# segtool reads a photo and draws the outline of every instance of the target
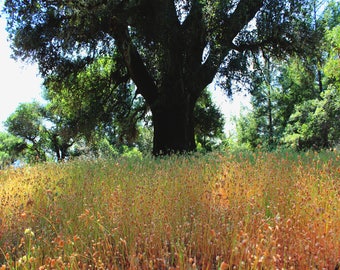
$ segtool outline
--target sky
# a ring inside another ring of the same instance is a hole
[[[29,102],[34,100],[41,101],[43,100],[41,96],[42,88],[41,90],[42,79],[37,75],[38,73],[37,65],[30,65],[26,63],[16,61],[11,58],[11,53],[10,44],[7,40],[8,34],[5,29],[6,27],[6,20],[2,15],[0,18],[0,71],[0,131],[4,131],[3,121],[5,121],[11,113],[13,113],[20,103]],[[3,1],[0,1],[0,11],[3,7]]]
[[[42,93],[42,79],[38,73],[38,68],[36,64],[29,64],[19,61],[14,60],[11,56],[12,52],[10,48],[10,44],[8,40],[8,34],[6,30],[6,21],[3,15],[0,18],[0,74],[0,131],[6,131],[3,123],[16,108],[22,103],[35,101],[43,102]],[[249,98],[245,98],[243,94],[237,95],[234,96],[233,101],[229,100],[222,94],[222,90],[211,85],[209,88],[214,89],[213,94],[214,101],[224,114],[226,122],[225,131],[228,133],[234,130],[236,126],[230,120],[232,116],[239,115],[241,109],[249,104]],[[3,0],[0,0],[0,11],[3,7]]]

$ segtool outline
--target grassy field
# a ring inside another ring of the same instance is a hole
[[[340,154],[335,152],[321,154],[307,153],[300,155],[289,153],[223,154],[215,153],[204,156],[172,157],[156,160],[150,157],[142,159],[124,158],[108,161],[102,160],[74,161],[61,164],[44,164],[25,168],[0,171],[0,269],[228,269],[334,269],[340,260]]]

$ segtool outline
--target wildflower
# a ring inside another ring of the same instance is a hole
[[[31,228],[27,228],[24,232],[24,234],[30,237],[34,237],[35,235]]]
[[[77,235],[74,235],[73,238],[74,243],[75,242],[79,240],[81,238]]]
[[[225,262],[224,261],[221,263],[220,270],[224,270],[229,269],[229,265]]]
[[[27,256],[26,255],[20,258],[19,259],[18,261],[19,265],[22,265],[26,263],[27,261]]]

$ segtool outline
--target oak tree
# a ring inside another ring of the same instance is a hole
[[[191,151],[195,149],[194,122],[193,110],[199,97],[216,76],[226,83],[227,91],[231,92],[230,83],[233,78],[238,80],[237,87],[244,81],[242,70],[248,70],[252,67],[247,60],[250,52],[255,53],[261,48],[278,56],[298,50],[303,42],[309,42],[309,35],[312,31],[303,22],[308,1],[304,0],[125,0],[81,0],[77,1],[61,0],[5,0],[5,10],[8,16],[8,26],[14,54],[19,58],[30,59],[39,63],[40,71],[43,76],[56,76],[62,80],[71,74],[75,74],[100,57],[107,56],[114,58],[117,68],[110,78],[118,83],[126,83],[126,78],[131,79],[136,86],[136,93],[141,95],[151,110],[154,130],[153,149],[154,154]]]

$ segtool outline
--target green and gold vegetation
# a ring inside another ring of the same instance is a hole
[[[324,153],[267,153],[259,152],[250,154],[212,153],[206,156],[198,155],[183,157],[174,156],[160,159],[150,157],[138,158],[119,158],[115,160],[80,160],[63,163],[48,163],[27,167],[0,171],[0,269],[222,269],[334,269],[340,258],[340,155],[336,151]]]

